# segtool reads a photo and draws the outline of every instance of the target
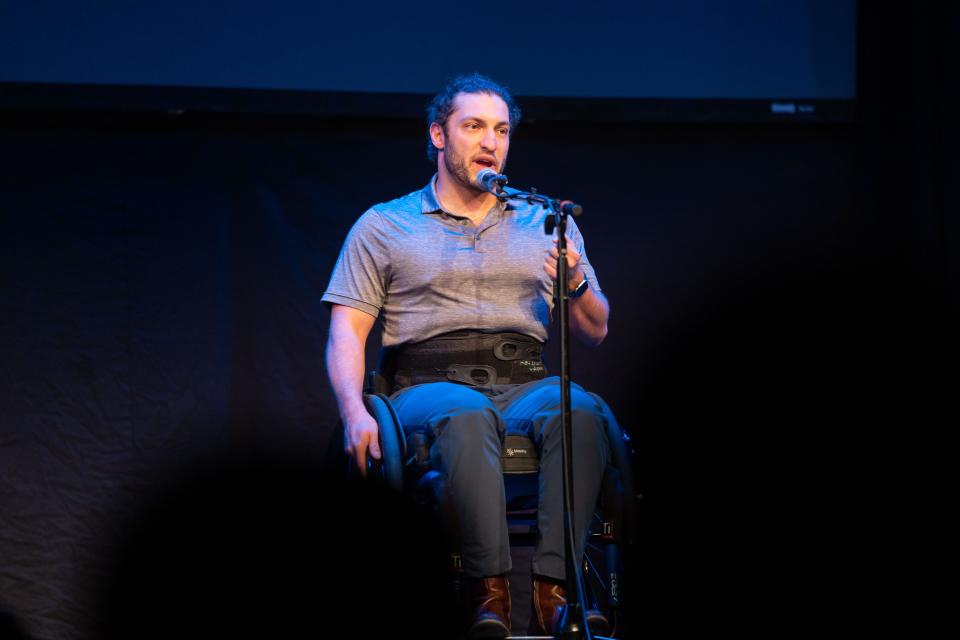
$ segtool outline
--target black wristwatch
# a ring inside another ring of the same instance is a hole
[[[582,280],[573,291],[568,292],[568,298],[577,298],[581,296],[586,292],[589,287],[588,279],[584,276]]]

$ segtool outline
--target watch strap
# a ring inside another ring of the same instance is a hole
[[[568,293],[568,298],[577,298],[581,296],[586,292],[589,287],[588,279],[584,276],[584,277],[574,290]]]

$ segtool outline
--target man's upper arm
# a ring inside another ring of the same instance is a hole
[[[339,304],[332,304],[330,329],[332,337],[339,337],[343,331],[351,333],[359,339],[361,344],[365,344],[367,338],[376,320],[375,316],[356,308]]]
[[[379,314],[386,299],[390,268],[389,244],[380,214],[374,209],[370,209],[357,220],[348,234],[336,263],[326,290],[321,298],[323,302],[357,308],[375,317]]]

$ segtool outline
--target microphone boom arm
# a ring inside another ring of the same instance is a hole
[[[533,204],[538,204],[549,212],[545,222],[545,232],[550,235],[562,217],[571,216],[576,217],[583,213],[583,207],[571,201],[551,198],[543,194],[538,193],[536,188],[531,187],[529,192],[512,189],[509,193],[501,187],[500,191],[494,194],[500,202],[506,202],[513,200],[518,200]]]

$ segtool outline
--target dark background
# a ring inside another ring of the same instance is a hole
[[[922,512],[918,499],[938,483],[940,440],[952,417],[934,410],[953,386],[949,368],[957,287],[957,37],[956,6],[929,2],[896,9],[865,2],[860,11],[858,112],[855,122],[790,124],[550,121],[523,123],[512,142],[510,169],[513,182],[577,200],[587,209],[579,224],[611,307],[610,336],[600,348],[574,350],[575,378],[607,399],[638,443],[644,538],[634,567],[642,595],[634,606],[651,623],[769,632],[767,623],[816,626],[824,614],[848,613],[843,629],[874,614],[913,590],[912,566],[925,564],[926,545],[913,546],[895,534]],[[118,534],[116,523],[161,486],[158,469],[178,470],[227,451],[298,451],[322,460],[334,432],[336,412],[322,365],[328,314],[319,301],[346,231],[367,206],[422,187],[434,171],[424,157],[424,124],[412,117],[326,117],[7,109],[0,124],[0,354],[0,600],[36,638],[73,638],[89,620],[92,594]]]
[[[855,0],[791,0],[775,3],[758,0],[643,0],[639,2],[557,0],[548,6],[536,0],[515,0],[508,5],[445,5],[429,0],[392,3],[376,0],[320,4],[306,0],[248,0],[238,3],[168,0],[162,3],[103,0],[86,6],[56,0],[0,6],[0,19],[6,26],[0,45],[0,82],[13,82],[205,87],[389,93],[434,93],[439,78],[463,72],[464,66],[486,73],[525,96],[685,98],[761,98],[852,99],[855,95]]]

